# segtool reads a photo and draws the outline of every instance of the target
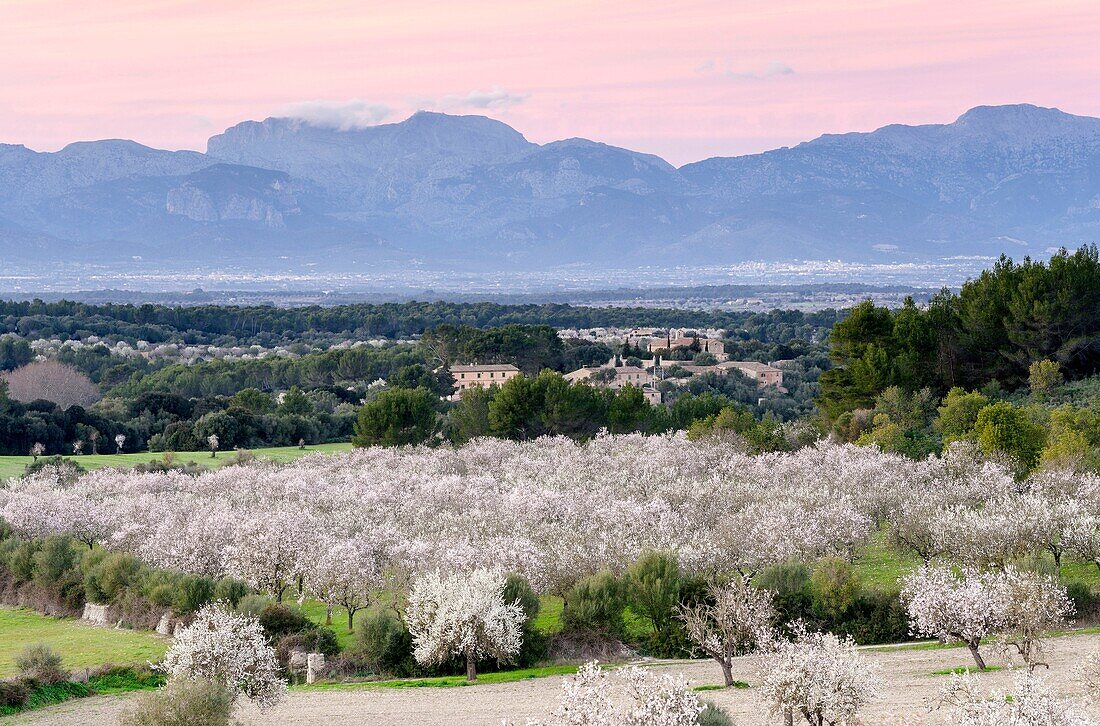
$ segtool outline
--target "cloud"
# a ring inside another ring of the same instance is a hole
[[[511,107],[524,102],[530,95],[525,93],[512,93],[499,86],[493,86],[489,91],[479,91],[475,90],[463,95],[453,94],[443,96],[436,105],[445,109],[473,108],[478,109],[498,109]]]
[[[762,71],[740,72],[729,70],[726,71],[726,75],[730,77],[757,80],[761,80],[780,76],[793,75],[795,72],[793,68],[785,62],[777,61],[771,61]]]
[[[313,125],[345,131],[359,129],[375,125],[391,115],[393,109],[383,104],[370,103],[357,98],[345,101],[323,100],[311,100],[287,104],[280,109],[277,115],[282,117],[298,119]]]
[[[727,60],[723,62],[721,59],[709,59],[694,67],[694,73],[708,75],[717,73],[726,77],[753,80],[762,80],[781,76],[792,75],[796,72],[789,64],[781,61],[773,61],[767,64],[763,69],[750,71],[740,70],[734,70],[732,63]],[[719,68],[724,65],[724,71]]]

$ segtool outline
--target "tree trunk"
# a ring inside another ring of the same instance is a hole
[[[793,726],[794,722],[793,709],[788,708],[784,715],[784,720],[785,726]]]
[[[349,607],[347,608],[348,620],[348,632],[353,634],[354,630],[354,617],[357,610]]]
[[[985,671],[987,667],[985,662],[978,649],[980,645],[976,642],[968,643],[968,647],[980,671]]]
[[[725,686],[729,687],[733,686],[734,682],[732,674],[731,663],[728,661],[720,661],[721,666],[725,682]]]
[[[333,609],[331,604],[326,604],[326,618],[325,625],[330,626],[332,622],[332,609]]]
[[[471,652],[466,655],[466,664],[467,680],[471,682],[475,681],[477,676],[476,673],[476,662]]]

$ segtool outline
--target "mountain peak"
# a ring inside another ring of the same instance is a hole
[[[1004,105],[974,107],[963,114],[952,124],[946,127],[978,134],[995,134],[1009,141],[1019,141],[1025,139],[1039,139],[1055,137],[1094,137],[1100,135],[1100,119],[1069,114],[1058,109],[1026,104]]]

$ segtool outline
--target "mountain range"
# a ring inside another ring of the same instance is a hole
[[[118,269],[139,261],[172,267],[207,265],[355,270],[423,265],[466,270],[540,269],[566,265],[601,267],[708,265],[758,260],[835,259],[856,262],[903,262],[972,255],[1042,255],[1050,248],[1100,240],[1100,120],[1029,105],[975,107],[950,124],[884,127],[869,133],[826,135],[793,147],[744,156],[712,158],[676,168],[659,157],[578,138],[537,145],[506,124],[486,117],[420,112],[401,122],[342,131],[283,117],[241,123],[209,139],[206,153],[157,150],[123,139],[75,143],[51,154],[0,143],[0,257],[14,263],[41,264],[48,259]]]

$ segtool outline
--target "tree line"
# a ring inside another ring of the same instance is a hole
[[[1019,264],[1004,256],[990,269],[963,285],[957,294],[944,289],[923,309],[909,300],[901,309],[891,310],[868,301],[854,307],[846,318],[836,323],[828,339],[834,368],[821,376],[820,407],[832,421],[842,413],[872,407],[877,396],[893,385],[911,393],[926,388],[941,395],[956,387],[974,391],[993,382],[1011,391],[1027,383],[1032,365],[1045,359],[1058,364],[1068,379],[1080,379],[1100,372],[1100,255],[1095,245],[1083,247],[1072,253],[1062,250],[1045,263],[1026,258]]]

